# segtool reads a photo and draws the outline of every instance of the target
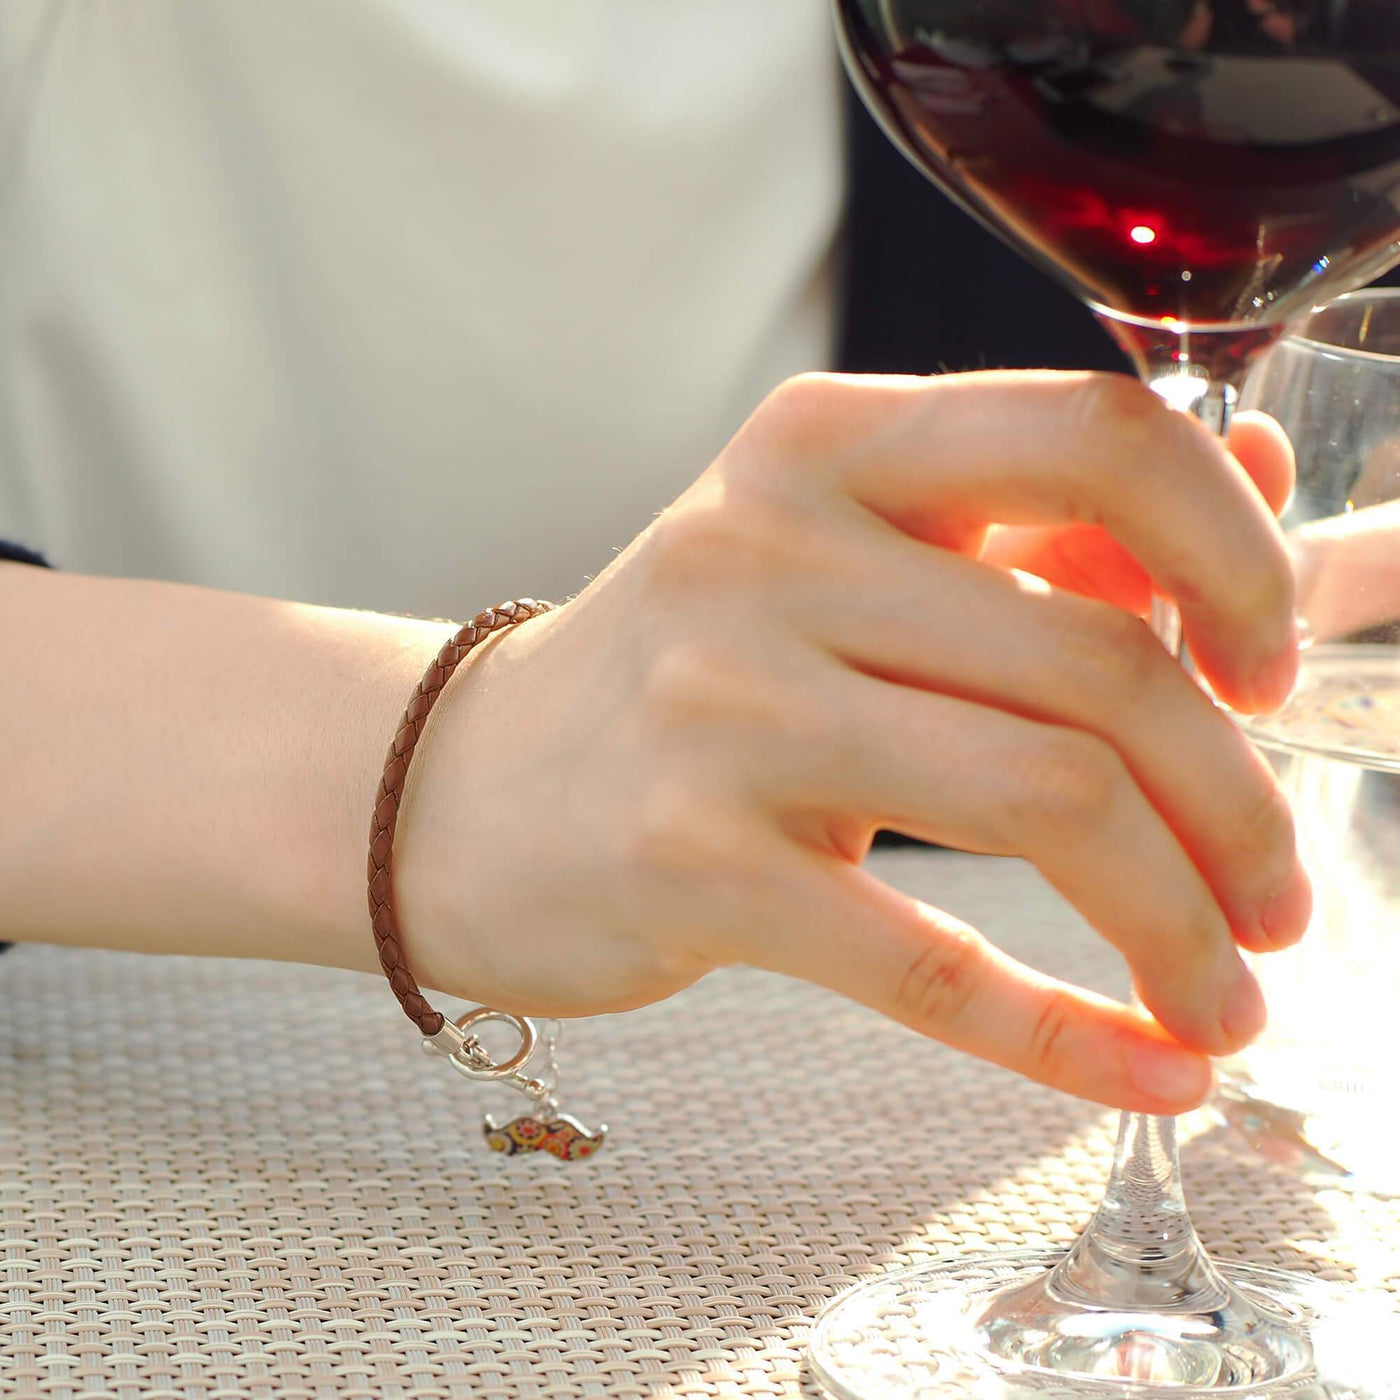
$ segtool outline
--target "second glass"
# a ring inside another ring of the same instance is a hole
[[[1263,1038],[1223,1064],[1215,1106],[1256,1149],[1319,1184],[1400,1196],[1400,1159],[1393,1140],[1400,1088],[1394,1053],[1393,1011],[1400,996],[1400,700],[1400,291],[1374,290],[1342,298],[1304,318],[1250,374],[1241,403],[1269,412],[1288,432],[1297,456],[1297,485],[1282,518],[1294,553],[1299,587],[1298,607],[1313,636],[1292,701],[1276,715],[1243,721],[1245,730],[1269,754],[1293,807],[1304,864],[1315,874],[1316,902],[1309,934],[1296,948],[1254,960],[1272,1015]]]

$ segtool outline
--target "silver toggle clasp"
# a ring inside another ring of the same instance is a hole
[[[543,1081],[529,1077],[523,1071],[535,1053],[538,1043],[538,1032],[532,1020],[486,1007],[477,1007],[452,1020],[445,1020],[438,1033],[421,1041],[424,1052],[446,1057],[453,1068],[469,1079],[502,1082],[512,1085],[533,1098],[541,1098],[550,1091]],[[472,1029],[485,1022],[496,1022],[510,1026],[520,1037],[521,1044],[514,1054],[499,1062],[494,1061]]]

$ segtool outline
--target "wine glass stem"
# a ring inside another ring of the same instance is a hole
[[[1208,1259],[1193,1226],[1184,1200],[1175,1119],[1127,1113],[1121,1119],[1112,1171],[1103,1200],[1086,1230],[1052,1275],[1051,1288],[1062,1297],[1098,1307],[1193,1312],[1221,1305],[1228,1289]],[[1227,431],[1237,392],[1233,382],[1193,377],[1178,358],[1147,356],[1138,362],[1143,378],[1173,406],[1191,412],[1218,434]],[[1154,632],[1173,657],[1194,675],[1175,606],[1164,598],[1154,598],[1150,620]]]
[[[1220,1307],[1228,1293],[1211,1264],[1190,1220],[1182,1187],[1174,1119],[1138,1114],[1122,1115],[1113,1167],[1103,1200],[1090,1223],[1069,1254],[1054,1270],[1051,1288],[1064,1300],[1121,1311],[1196,1312]]]
[[[1204,391],[1191,405],[1189,410],[1215,433],[1223,437],[1227,435],[1237,398],[1237,390],[1233,385],[1219,381],[1208,381]],[[1150,386],[1156,389],[1159,381],[1150,381]],[[1158,393],[1171,393],[1164,386]]]

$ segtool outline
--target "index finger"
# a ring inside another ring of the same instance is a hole
[[[1179,607],[1193,655],[1221,698],[1238,710],[1264,710],[1282,703],[1292,686],[1297,666],[1293,575],[1282,535],[1264,499],[1222,441],[1187,414],[1169,408],[1152,391],[1123,375],[998,371],[944,377],[839,381],[841,395],[861,401],[853,422],[866,425],[832,455],[843,491],[906,532],[935,542],[972,537],[988,524],[1039,525],[1085,523],[1100,526],[1132,554]]]
[[[1146,570],[1116,541],[1097,526],[1000,526],[990,532],[980,556],[981,561],[1034,574],[1068,591],[1102,599],[1142,617],[1148,614],[1154,588]],[[1228,438],[1230,452],[1254,484],[1276,518],[1281,514],[1293,489],[1295,470],[1292,448],[1280,425],[1262,413],[1245,411],[1234,416]]]

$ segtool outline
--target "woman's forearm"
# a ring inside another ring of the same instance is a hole
[[[0,563],[0,731],[11,737],[0,770],[0,938],[158,951],[269,957],[369,968],[377,965],[363,897],[368,819],[385,752],[407,697],[446,634],[445,625],[328,609],[159,583],[92,578]]]

